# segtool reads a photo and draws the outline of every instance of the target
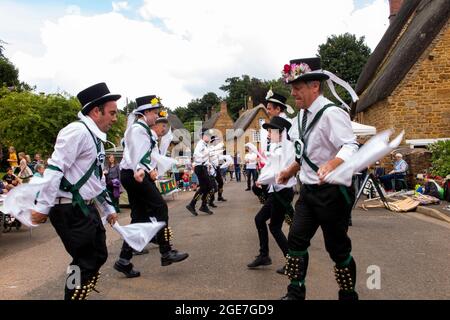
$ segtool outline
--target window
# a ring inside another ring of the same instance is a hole
[[[255,130],[253,130],[252,134],[253,138],[253,142],[260,142],[261,138],[260,140],[260,132]]]

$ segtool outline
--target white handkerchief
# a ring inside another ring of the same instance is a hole
[[[113,225],[113,229],[117,231],[121,236],[124,241],[128,243],[128,245],[137,251],[142,251],[144,248],[150,241],[158,232],[162,228],[166,225],[164,222],[157,222],[139,223],[131,224],[124,226],[120,226],[118,222]]]
[[[350,186],[346,181],[351,181],[350,177],[354,174],[361,171],[382,158],[396,148],[397,148],[403,139],[404,131],[403,131],[393,140],[389,144],[389,138],[392,133],[392,130],[386,130],[373,137],[366,143],[359,150],[356,154],[354,154],[350,160],[343,163],[325,177],[325,182],[332,184],[345,185]]]

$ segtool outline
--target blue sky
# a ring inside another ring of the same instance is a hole
[[[112,0],[39,0],[38,4],[37,1],[33,0],[17,0],[13,2],[26,4],[32,6],[37,6],[52,7],[59,10],[64,11],[67,7],[71,5],[75,5],[81,8],[82,12],[86,14],[101,13],[107,12],[111,11],[112,4]],[[360,9],[372,3],[375,0],[353,0],[356,9]],[[144,0],[127,0],[128,3],[132,12],[142,4]],[[194,0],[185,0],[188,1],[196,1]],[[340,1],[338,0],[329,0],[332,1]],[[249,1],[256,1],[254,0],[246,0]],[[132,15],[134,13],[129,13]]]

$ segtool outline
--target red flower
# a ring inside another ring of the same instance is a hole
[[[284,67],[284,73],[290,73],[291,69],[291,66],[287,64],[285,64]]]

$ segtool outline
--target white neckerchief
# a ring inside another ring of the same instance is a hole
[[[103,142],[105,142],[107,141],[107,137],[106,133],[102,132],[98,127],[94,121],[88,116],[83,115],[80,110],[80,112],[78,114],[78,118],[83,122],[84,122],[91,132],[96,136]]]

